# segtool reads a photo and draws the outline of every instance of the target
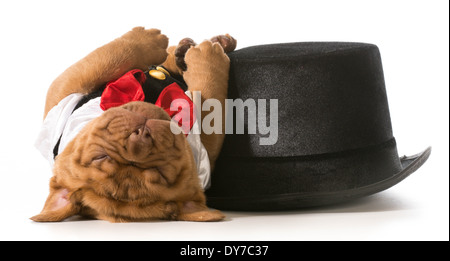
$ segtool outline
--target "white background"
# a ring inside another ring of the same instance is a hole
[[[322,1],[232,1],[45,1],[0,1],[0,110],[1,118],[0,141],[0,240],[449,240],[449,2],[444,0],[409,1]],[[267,43],[306,41],[349,41],[373,43],[379,46],[382,57],[393,128],[400,155],[418,153],[431,144],[434,150],[425,165],[401,183],[386,191],[354,202],[323,208],[287,212],[263,213],[227,212],[227,221],[217,223],[161,222],[114,224],[103,221],[72,221],[60,223],[35,223],[27,219],[40,211],[47,196],[48,183],[51,173],[47,163],[33,147],[34,140],[40,127],[46,91],[53,79],[69,66],[94,49],[121,35],[133,27],[140,26],[159,28],[170,38],[170,43],[175,44],[184,37],[189,36],[199,42],[217,34],[230,33],[238,40],[238,48]]]

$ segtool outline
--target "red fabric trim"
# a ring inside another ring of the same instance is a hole
[[[128,72],[117,80],[107,83],[106,87],[101,97],[100,107],[104,111],[112,107],[117,107],[132,101],[144,101],[145,97],[144,93],[142,89],[142,85],[146,79],[144,72],[138,69],[136,69]]]
[[[170,116],[181,128],[186,136],[192,128],[195,121],[194,105],[192,101],[185,93],[177,83],[172,83],[163,89],[156,102],[155,101],[155,105],[160,107],[164,109]]]

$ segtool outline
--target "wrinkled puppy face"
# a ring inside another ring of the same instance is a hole
[[[132,102],[120,107],[110,109],[87,125],[56,159],[53,176],[50,182],[50,194],[41,213],[30,219],[37,221],[59,221],[76,214],[80,214],[115,222],[138,221],[158,219],[201,221],[216,221],[225,218],[221,212],[209,210],[206,206],[203,191],[200,186],[195,164],[190,147],[183,134],[172,134],[171,126],[170,118],[165,111],[155,105],[143,102]]]

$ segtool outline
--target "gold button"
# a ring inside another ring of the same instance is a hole
[[[166,75],[162,72],[158,70],[150,70],[149,73],[150,76],[159,80],[164,80],[166,79]]]
[[[157,66],[156,69],[157,70],[162,72],[169,76],[170,76],[170,73],[164,68],[160,66]]]

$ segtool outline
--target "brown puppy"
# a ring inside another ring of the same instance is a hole
[[[61,221],[71,216],[79,214],[115,222],[140,221],[159,219],[201,221],[220,221],[225,217],[220,211],[208,209],[191,148],[184,133],[174,134],[170,128],[179,128],[162,108],[146,102],[131,102],[118,107],[110,108],[84,126],[55,159],[52,177],[50,181],[50,193],[41,213],[31,218],[35,221]],[[181,74],[190,91],[201,91],[201,100],[216,98],[223,104],[227,94],[229,60],[221,45],[225,46],[224,41],[229,45],[232,38],[206,41],[197,46],[187,46],[184,41],[177,47],[167,48],[169,40],[156,29],[146,30],[142,27],[138,27],[110,43],[96,50],[69,68],[55,80],[48,91],[44,116],[65,97],[73,93],[89,94],[95,91],[107,82],[118,78],[131,69],[145,70],[151,65],[164,64],[171,74]],[[224,134],[201,134],[201,141],[206,149],[212,167],[222,147]],[[178,68],[176,60],[183,56],[187,68]]]

